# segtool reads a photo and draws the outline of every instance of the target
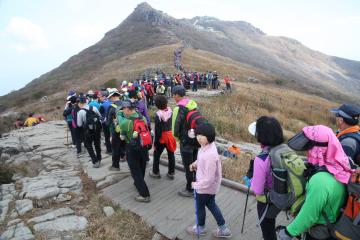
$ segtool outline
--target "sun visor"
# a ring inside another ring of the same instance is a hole
[[[293,137],[288,141],[288,146],[292,149],[296,151],[305,151],[313,147],[310,140],[306,137],[303,131],[301,131]]]

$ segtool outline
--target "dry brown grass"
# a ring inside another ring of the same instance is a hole
[[[222,174],[224,178],[230,179],[235,181],[242,182],[241,179],[246,173],[249,167],[250,160],[254,157],[253,155],[249,153],[241,152],[240,156],[236,159],[230,158],[228,158],[222,162]]]
[[[280,122],[283,128],[286,137],[290,137],[307,125],[312,125],[321,124],[333,127],[333,120],[334,116],[328,110],[338,105],[337,104],[315,96],[304,94],[286,89],[278,88],[267,85],[240,83],[236,83],[237,90],[231,94],[227,94],[212,98],[211,101],[203,98],[198,100],[201,111],[216,127],[217,131],[222,137],[235,141],[239,141],[254,142],[254,137],[249,134],[247,129],[249,124],[262,115],[267,115],[276,117]]]

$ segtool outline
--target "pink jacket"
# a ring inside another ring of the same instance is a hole
[[[199,149],[197,158],[196,162],[197,166],[196,178],[196,182],[194,185],[196,192],[200,194],[216,194],[219,190],[221,182],[222,173],[221,162],[215,143],[213,142]]]

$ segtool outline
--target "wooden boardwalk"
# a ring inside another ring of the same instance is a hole
[[[185,176],[183,172],[177,170],[175,180],[168,180],[164,174],[167,172],[166,167],[160,165],[160,170],[163,175],[162,179],[153,179],[148,176],[149,169],[147,170],[146,181],[149,188],[152,200],[150,203],[139,203],[133,200],[137,193],[130,175],[119,182],[102,190],[103,195],[111,199],[116,204],[139,215],[152,226],[156,229],[156,231],[170,239],[196,239],[198,238],[187,234],[185,230],[187,226],[195,224],[194,198],[185,198],[178,195],[176,192],[185,186]],[[222,212],[227,223],[230,227],[233,233],[232,239],[237,239],[251,240],[262,239],[260,228],[256,227],[258,220],[257,215],[255,198],[251,195],[249,198],[244,231],[243,235],[240,233],[246,197],[245,193],[230,188],[225,186],[221,186],[220,191],[216,196],[216,200]],[[211,234],[211,230],[216,228],[216,223],[211,213],[207,210],[206,226],[209,231],[208,235],[199,239],[215,239]],[[285,216],[282,212],[278,217],[279,223],[284,222]]]

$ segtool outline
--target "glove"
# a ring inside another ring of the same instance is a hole
[[[294,238],[287,232],[289,231],[287,231],[285,226],[280,226],[276,228],[277,230],[278,231],[279,231],[278,235],[278,239],[281,240],[291,240]]]
[[[244,176],[242,179],[247,187],[250,187],[251,185],[251,180],[248,176]]]

